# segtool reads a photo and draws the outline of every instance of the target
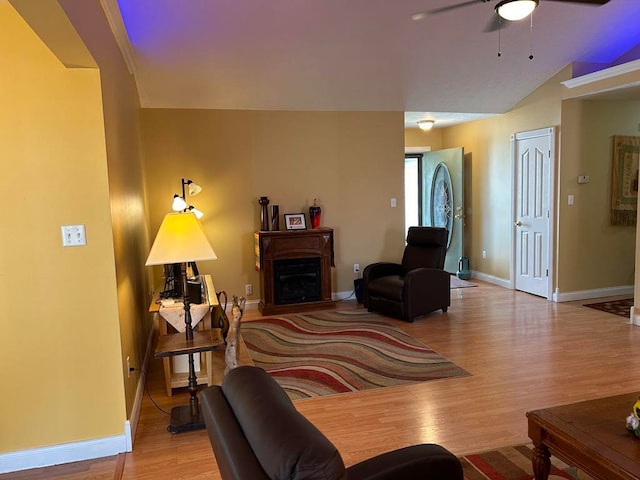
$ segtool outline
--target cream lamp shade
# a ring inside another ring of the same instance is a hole
[[[164,217],[152,246],[145,265],[147,266],[191,262],[213,260],[218,259],[208,240],[201,224],[192,212],[181,212],[179,213],[169,213]]]

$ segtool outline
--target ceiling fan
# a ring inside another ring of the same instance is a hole
[[[530,15],[539,4],[539,0],[500,0],[494,8],[496,14],[484,31],[492,31],[497,30],[506,21],[515,21],[523,19]],[[412,14],[412,20],[420,20],[433,15],[450,11],[480,3],[488,3],[494,0],[469,0],[459,3]],[[550,1],[598,6],[607,4],[610,0],[544,0],[545,2]]]

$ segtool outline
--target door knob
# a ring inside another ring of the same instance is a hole
[[[515,224],[514,225],[518,227],[522,226],[522,222],[521,221],[517,221],[513,223]]]

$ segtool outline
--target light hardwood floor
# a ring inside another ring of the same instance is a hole
[[[391,449],[423,442],[439,443],[459,455],[528,441],[525,414],[528,410],[640,390],[640,327],[630,326],[624,318],[585,307],[580,302],[557,304],[526,294],[478,282],[478,287],[452,290],[452,304],[446,314],[436,313],[417,320],[412,324],[392,319],[388,320],[471,373],[469,377],[439,380],[404,386],[297,401],[296,407],[327,435],[342,454],[347,465]],[[158,410],[145,395],[133,452],[108,459],[3,475],[0,480],[42,478],[60,479],[115,478],[147,480],[178,479],[219,479],[206,431],[171,435],[166,430],[167,416]],[[185,403],[189,397],[184,391],[167,398],[164,392],[161,361],[153,360],[148,377],[149,392],[161,408],[169,410],[171,406]],[[363,308],[352,301],[339,302],[339,309]],[[256,310],[247,310],[243,321],[261,318]],[[87,473],[87,465],[93,466],[93,473]],[[620,418],[620,428],[624,430],[624,418]]]

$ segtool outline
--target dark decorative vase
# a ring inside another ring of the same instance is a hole
[[[279,206],[277,205],[273,205],[272,208],[271,229],[273,231],[278,231],[280,230],[279,223]]]
[[[261,205],[261,225],[260,229],[263,231],[267,231],[269,230],[268,207],[269,201],[268,197],[264,196],[260,198],[258,203]]]
[[[314,203],[309,209],[309,216],[311,223],[313,229],[319,228],[320,224],[321,216],[321,207],[317,205],[317,199],[314,199]]]

